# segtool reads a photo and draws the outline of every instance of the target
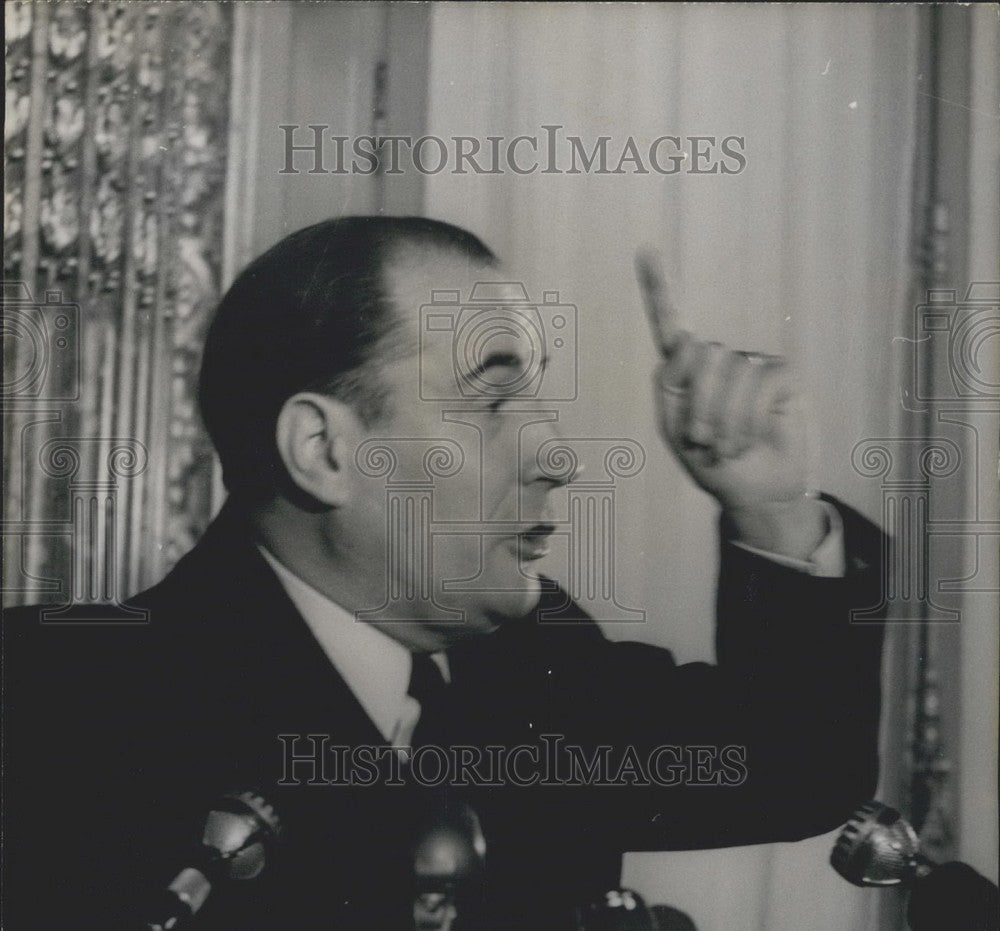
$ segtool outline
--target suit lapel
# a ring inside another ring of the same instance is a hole
[[[280,733],[328,733],[334,743],[384,744],[384,739],[338,671],[329,660],[256,545],[250,526],[228,502],[195,548],[177,566],[163,585],[188,602],[194,598],[209,609],[201,613],[198,641],[206,645],[219,668],[219,678],[242,695],[247,712],[252,710],[268,728],[281,727]]]

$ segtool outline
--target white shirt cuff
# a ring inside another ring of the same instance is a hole
[[[793,558],[759,549],[733,540],[733,545],[783,566],[807,573],[815,577],[832,578],[844,577],[846,570],[846,561],[844,547],[843,523],[837,508],[828,502],[821,501],[827,515],[829,529],[827,534],[807,560]]]

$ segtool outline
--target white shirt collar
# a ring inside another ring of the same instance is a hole
[[[276,574],[281,584],[327,656],[385,739],[397,746],[408,745],[419,715],[419,703],[407,695],[412,665],[411,653],[406,647],[369,623],[357,621],[353,614],[327,597],[297,576],[264,547],[257,547]],[[447,656],[441,653],[432,655],[448,680]]]

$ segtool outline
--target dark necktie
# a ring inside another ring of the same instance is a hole
[[[445,740],[445,723],[447,719],[446,707],[448,686],[438,665],[427,653],[413,653],[412,658],[412,668],[408,693],[412,697],[420,704],[420,716],[414,729],[411,744],[416,747],[432,743],[443,744]]]

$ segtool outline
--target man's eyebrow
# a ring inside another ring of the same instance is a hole
[[[494,367],[515,368],[524,368],[524,363],[520,355],[515,352],[494,352],[487,356],[485,360],[481,362],[468,372],[465,378],[474,379],[485,373],[489,369]],[[540,369],[544,371],[549,358],[545,355],[540,362]]]

